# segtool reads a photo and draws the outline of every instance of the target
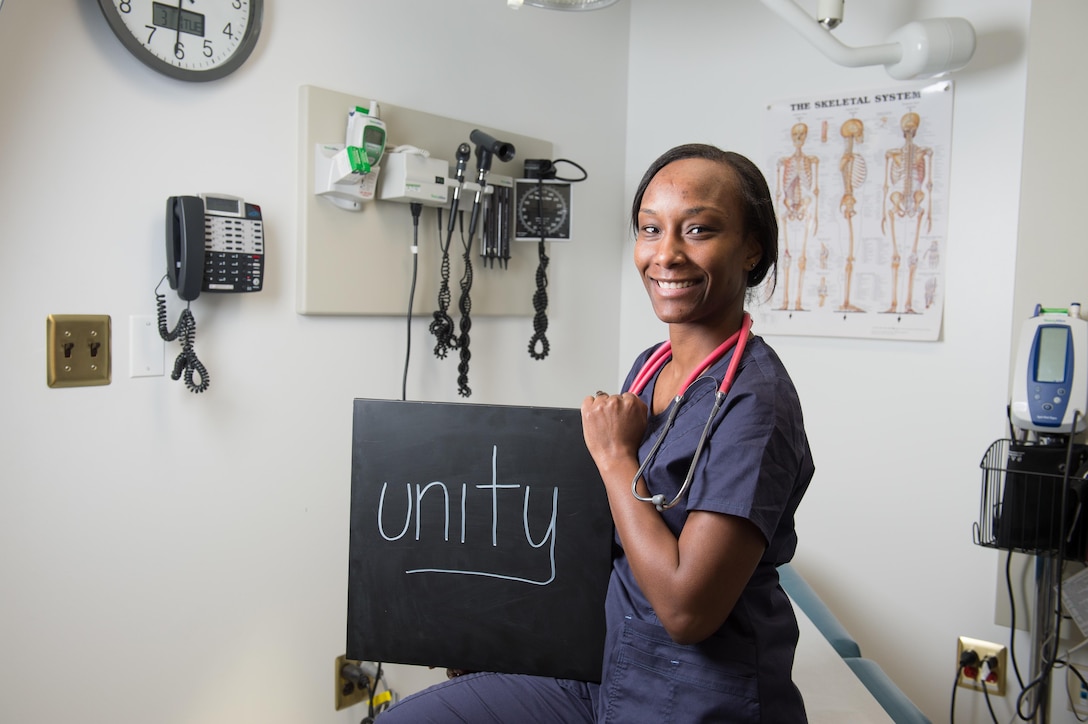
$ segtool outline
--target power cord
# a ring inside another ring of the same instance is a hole
[[[404,378],[400,380],[400,400],[408,400],[408,365],[411,359],[411,316],[412,304],[416,299],[416,283],[419,278],[419,215],[423,209],[423,204],[412,203],[408,205],[411,212],[412,235],[411,246],[411,286],[408,292],[408,307],[407,328],[405,338],[405,369]]]
[[[979,662],[978,654],[972,648],[961,652],[959,663],[953,685],[951,697],[950,712],[950,724],[955,724],[955,708],[956,696],[959,685],[960,679],[968,668],[973,668],[977,669]]]
[[[376,718],[398,700],[397,694],[389,688],[385,680],[381,662],[377,662],[373,665],[369,662],[360,662],[360,664],[348,663],[343,664],[340,671],[341,677],[350,682],[352,686],[366,689],[368,700],[367,714],[360,720],[360,724],[373,724]],[[378,692],[379,683],[386,690],[380,694]]]
[[[1018,686],[1021,690],[1024,688],[1024,682],[1017,663],[1015,646],[1016,616],[1016,611],[1015,598],[1012,581],[1011,564],[1013,551],[1011,549],[1007,552],[1005,570],[1006,585],[1010,612],[1010,624],[1009,657],[1017,680]]]
[[[1067,685],[1066,689],[1067,697],[1069,701],[1070,708],[1073,710],[1074,716],[1078,722],[1088,722],[1088,718],[1081,718],[1077,711],[1073,697],[1073,693]],[[1071,664],[1067,664],[1069,669],[1080,682],[1082,688],[1088,687],[1088,682],[1077,667]]]
[[[380,712],[375,704],[375,697],[379,681],[383,678],[381,661],[377,663],[377,672],[373,678],[369,680],[368,693],[368,714],[361,720],[361,724],[373,724],[375,718]]]
[[[987,676],[980,670],[981,680],[981,686],[989,713],[994,724],[998,724],[998,720],[993,707],[989,694],[989,687],[987,684]],[[992,672],[997,663],[996,658],[991,655],[984,658],[982,663],[986,672]]]

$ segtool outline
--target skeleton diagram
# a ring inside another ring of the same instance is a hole
[[[864,126],[861,120],[849,119],[841,125],[841,134],[845,141],[845,147],[839,165],[843,183],[843,194],[840,204],[840,209],[846,221],[849,240],[849,250],[845,261],[844,276],[844,299],[837,311],[860,312],[864,310],[852,304],[850,300],[855,244],[853,218],[856,214],[855,208],[856,202],[854,191],[864,183],[867,170],[864,157],[860,154],[854,152],[854,144],[864,142]]]
[[[927,234],[932,229],[932,149],[915,145],[914,140],[921,119],[916,113],[908,112],[902,118],[900,123],[905,143],[900,147],[885,152],[884,196],[881,225],[883,234],[890,234],[893,254],[891,264],[892,288],[890,305],[886,313],[898,313],[898,284],[901,259],[900,242],[896,234],[897,223],[910,233],[913,222],[911,251],[908,260],[908,273],[905,303],[902,312],[909,314],[917,313],[912,304],[914,278],[918,263],[918,247],[923,221],[925,221]]]
[[[801,226],[802,240],[797,266],[796,297],[794,303],[794,310],[803,311],[802,294],[808,238],[816,233],[818,222],[817,202],[819,193],[818,176],[819,158],[814,155],[805,155],[802,149],[807,138],[808,128],[805,123],[796,123],[791,129],[791,138],[795,149],[792,155],[778,159],[776,174],[776,196],[779,206],[784,249],[783,256],[785,275],[784,293],[781,309],[788,309],[790,302],[790,272],[793,265],[793,250],[790,239],[790,227]]]

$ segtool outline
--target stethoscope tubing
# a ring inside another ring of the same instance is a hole
[[[631,487],[632,495],[639,501],[652,503],[659,512],[672,508],[685,496],[692,482],[697,464],[715,418],[734,380],[747,343],[752,323],[750,315],[745,311],[740,329],[721,344],[687,377],[673,401],[663,428],[645,459],[640,465],[632,481]],[[721,384],[716,392],[712,408],[701,434],[683,484],[675,497],[666,503],[664,494],[652,494],[643,497],[638,493],[637,484],[651,463],[673,424],[685,395],[692,385],[732,348],[736,348]],[[671,355],[671,344],[666,340],[648,359],[633,381],[629,391],[638,396]]]

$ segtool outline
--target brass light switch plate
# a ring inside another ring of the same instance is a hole
[[[48,315],[47,320],[47,383],[50,388],[107,385],[111,383],[111,318],[107,315]]]

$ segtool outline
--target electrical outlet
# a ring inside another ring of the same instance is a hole
[[[48,315],[47,320],[47,383],[50,388],[84,386],[109,385],[111,380],[111,325],[109,315]]]
[[[984,686],[987,693],[993,695],[1004,696],[1006,687],[1007,648],[1002,645],[962,636],[958,640],[956,664],[959,670],[965,652],[972,651],[978,656],[978,664],[971,666],[963,666],[956,685],[982,692]]]
[[[1088,715],[1088,688],[1077,675],[1073,668],[1083,668],[1078,666],[1071,666],[1067,668],[1067,685],[1069,709],[1074,712],[1081,715]]]
[[[335,665],[335,682],[336,686],[335,697],[335,709],[338,711],[368,700],[368,691],[365,685],[362,685],[344,677],[344,665],[351,665],[355,667],[361,666],[362,662],[348,659],[343,655],[337,657]]]

